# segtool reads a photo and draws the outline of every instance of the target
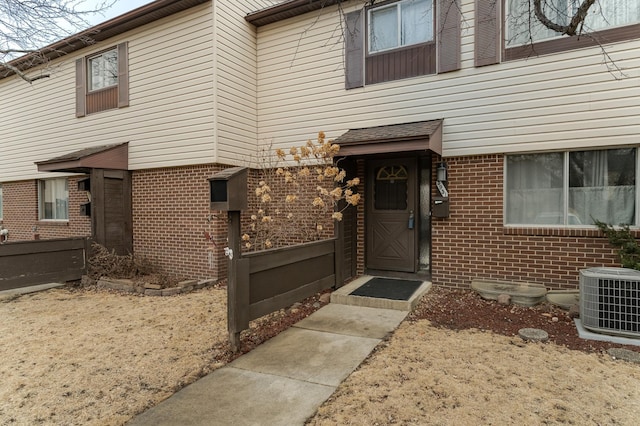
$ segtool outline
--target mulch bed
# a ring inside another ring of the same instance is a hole
[[[607,342],[583,339],[579,337],[573,318],[569,317],[569,312],[557,306],[545,303],[532,307],[525,307],[517,305],[503,305],[491,300],[482,299],[476,292],[469,290],[453,290],[434,286],[410,315],[409,320],[427,319],[435,326],[454,330],[475,329],[484,330],[507,336],[517,336],[520,329],[525,328],[537,328],[546,331],[549,335],[549,341],[566,347],[570,349],[588,352],[605,352],[610,348],[624,348],[639,352],[640,346],[623,345]]]

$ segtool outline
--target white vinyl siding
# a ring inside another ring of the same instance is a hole
[[[456,156],[578,148],[586,146],[614,146],[640,143],[640,92],[637,85],[640,72],[640,40],[605,45],[606,51],[625,71],[628,78],[617,80],[602,62],[602,50],[597,47],[475,68],[473,42],[474,1],[464,0],[462,4],[463,21],[461,55],[461,70],[444,74],[423,76],[350,90],[344,90],[343,52],[340,31],[335,30],[340,16],[337,6],[259,28],[258,98],[259,112],[259,140],[273,141],[278,146],[286,147],[306,140],[320,130],[335,138],[349,129],[443,118],[443,155]],[[342,9],[347,13],[361,7],[361,1],[342,4]]]
[[[256,59],[257,55],[256,28],[244,20],[246,14],[264,7],[264,2],[246,2],[215,2],[216,68],[217,82],[216,113],[218,126],[217,155],[218,161],[226,164],[247,165],[250,157],[255,156],[257,148],[257,123],[256,88],[257,70]]]
[[[0,179],[5,181],[31,179],[40,177],[34,162],[48,159],[91,146],[129,142],[129,168],[134,169],[215,163],[214,80],[212,53],[214,49],[211,2],[190,9],[76,52],[70,57],[52,64],[50,78],[39,80],[30,85],[14,76],[0,81],[3,99],[15,100],[9,105],[5,103],[2,113],[4,128],[0,161]],[[75,115],[75,59],[97,52],[126,40],[129,47],[130,107],[102,112],[78,119]],[[49,173],[47,177],[61,176]]]

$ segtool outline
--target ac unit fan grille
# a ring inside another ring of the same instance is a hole
[[[601,279],[599,285],[599,327],[609,329],[636,332],[640,332],[639,325],[640,324],[639,305],[640,295],[638,282],[633,282]]]
[[[640,275],[638,271],[619,269],[623,271],[629,271],[626,277],[624,273],[613,274],[610,268],[594,268],[590,270],[585,270],[580,272],[580,289],[581,319],[584,326],[598,332],[636,337],[640,337]]]

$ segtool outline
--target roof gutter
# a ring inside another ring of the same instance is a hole
[[[254,12],[250,13],[245,16],[246,21],[258,27],[301,15],[330,6],[347,1],[348,0],[288,0],[267,8]]]
[[[53,43],[38,50],[10,61],[10,65],[22,71],[26,71],[43,63],[79,50],[94,43],[102,41],[147,24],[209,1],[211,0],[157,0],[80,32]],[[13,71],[0,65],[0,79],[14,75]]]

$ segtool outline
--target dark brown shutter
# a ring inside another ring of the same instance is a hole
[[[85,60],[84,58],[76,59],[76,117],[84,117],[86,114],[86,79]]]
[[[118,53],[118,107],[121,108],[129,105],[129,93],[128,62],[128,45],[126,41],[117,45]]]
[[[460,0],[442,0],[438,2],[439,9],[438,16],[439,16],[436,36],[439,40],[438,47],[438,73],[444,73],[460,69],[461,43],[461,21]]]
[[[347,13],[345,17],[345,32],[344,36],[345,42],[345,88],[348,89],[360,87],[364,86],[364,51],[363,10]]]
[[[475,20],[476,24],[475,33],[475,57],[474,62],[476,67],[500,63],[500,12],[501,0],[475,0]]]

